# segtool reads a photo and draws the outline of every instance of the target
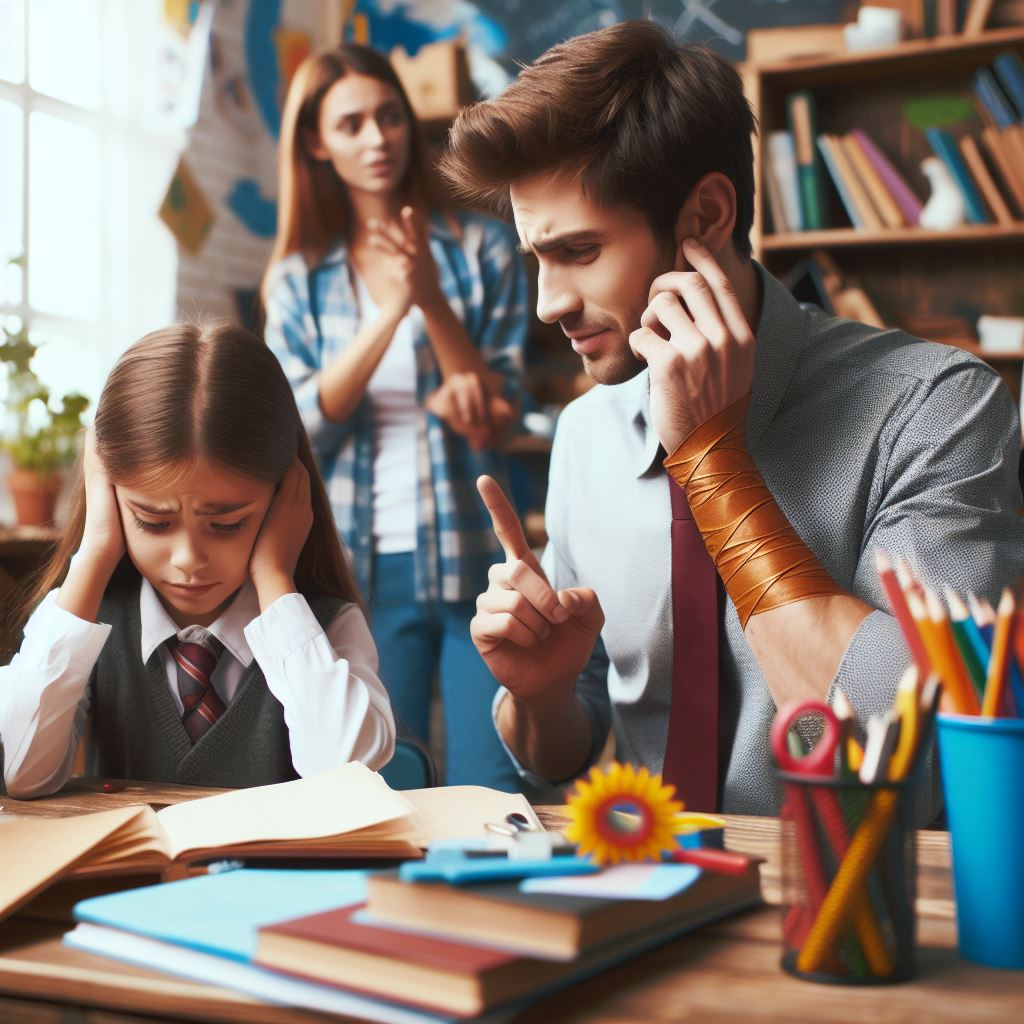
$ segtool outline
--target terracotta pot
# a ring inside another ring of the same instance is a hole
[[[35,526],[53,525],[56,505],[62,483],[62,476],[56,472],[51,472],[44,475],[34,470],[19,468],[14,468],[7,474],[6,483],[14,502],[18,525]]]

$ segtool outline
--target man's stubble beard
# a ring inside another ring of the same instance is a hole
[[[607,385],[622,384],[634,378],[647,367],[646,362],[636,356],[629,344],[629,333],[641,326],[641,318],[648,304],[645,298],[642,303],[630,311],[624,324],[616,324],[613,329],[620,337],[620,342],[614,351],[596,359],[585,356],[581,357],[585,373],[597,383]],[[671,246],[662,246],[655,263],[644,276],[644,280],[652,282],[660,275],[673,269]]]

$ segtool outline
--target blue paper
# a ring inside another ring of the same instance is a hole
[[[575,876],[595,873],[600,869],[590,861],[571,856],[555,856],[542,860],[519,860],[502,857],[470,858],[431,861],[407,862],[399,868],[399,877],[405,882],[438,881],[456,885],[480,882],[554,876]]]
[[[296,870],[240,869],[130,890],[80,901],[74,908],[75,920],[107,926],[248,963],[256,953],[258,928],[277,922],[365,901],[368,872],[349,870]]]

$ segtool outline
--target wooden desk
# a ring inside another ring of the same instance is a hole
[[[639,1024],[687,1020],[778,1022],[900,1021],[1007,1021],[1024,1017],[1024,973],[988,969],[962,961],[956,953],[947,834],[923,831],[918,837],[919,978],[912,982],[892,986],[866,987],[823,986],[793,979],[781,971],[779,908],[771,906],[743,914],[667,944],[638,959],[534,1004],[515,1018],[516,1024]],[[10,922],[0,925],[0,1001],[0,1021],[22,1024],[141,1024],[155,1016],[162,1019],[310,1024],[325,1017],[258,1003],[242,995],[135,968],[63,948],[56,930]],[[2,799],[4,813],[61,816],[140,802],[166,804],[215,792],[185,787],[131,786],[114,793],[102,793],[99,783],[76,779],[59,795],[30,803]],[[766,857],[761,875],[767,901],[779,901],[778,823],[775,819],[730,816],[726,836],[729,847]],[[560,808],[542,808],[539,813],[547,825],[564,823]],[[101,1007],[113,1012],[98,1012],[81,1007]],[[42,996],[46,1001],[32,1001],[25,996]]]

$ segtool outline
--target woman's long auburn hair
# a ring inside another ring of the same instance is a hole
[[[295,583],[304,595],[327,594],[360,604],[359,594],[335,527],[332,511],[290,385],[276,357],[256,336],[227,321],[202,324],[181,323],[146,335],[123,354],[108,377],[97,407],[94,428],[97,454],[114,485],[198,460],[264,483],[279,484],[296,455],[309,473],[313,523],[296,565]],[[40,600],[66,577],[69,560],[82,542],[86,510],[85,489],[80,460],[66,527],[57,548],[35,581],[27,600],[19,605],[21,624]],[[139,574],[126,553],[114,574],[113,579]]]
[[[323,99],[333,84],[352,72],[376,79],[395,89],[410,126],[409,164],[397,190],[403,203],[414,205],[445,206],[445,196],[432,169],[425,140],[404,88],[387,58],[366,46],[348,43],[307,57],[292,77],[282,115],[278,153],[279,192],[276,235],[261,290],[265,302],[271,269],[289,254],[300,252],[312,268],[338,238],[346,236],[352,220],[347,188],[329,161],[316,158],[311,151],[311,143],[319,137],[319,119]]]

